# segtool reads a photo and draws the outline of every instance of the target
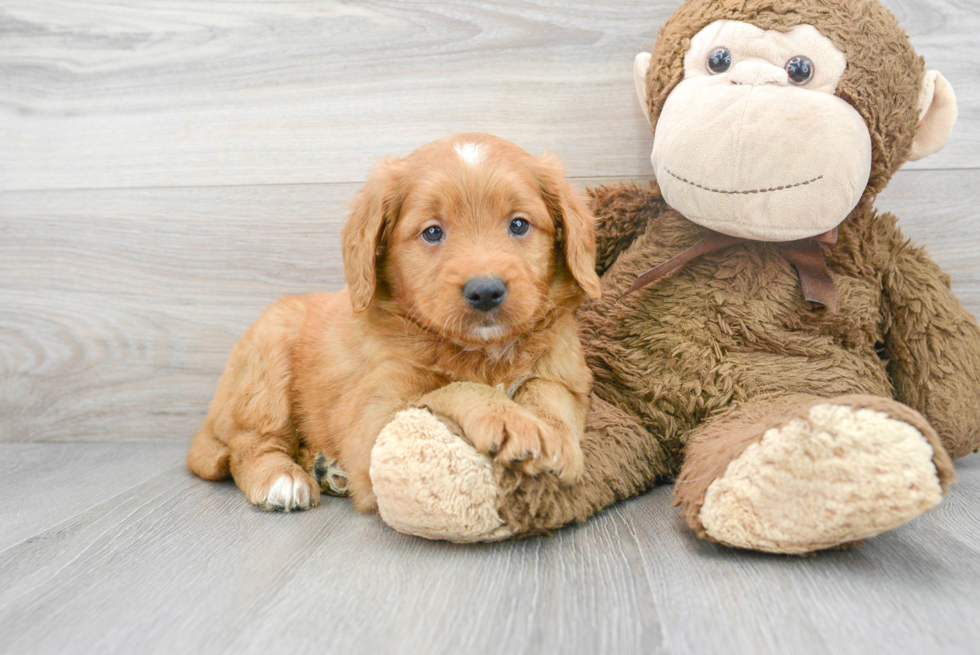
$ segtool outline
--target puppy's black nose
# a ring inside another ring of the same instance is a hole
[[[506,284],[499,277],[481,277],[469,279],[463,288],[463,294],[468,303],[475,309],[486,312],[499,306],[507,294]]]

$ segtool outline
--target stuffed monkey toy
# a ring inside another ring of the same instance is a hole
[[[532,477],[494,463],[422,408],[404,411],[382,431],[372,454],[371,475],[382,518],[397,530],[425,537],[465,542],[494,540],[554,530],[672,477],[682,516],[700,537],[735,547],[782,553],[804,553],[853,542],[893,529],[939,503],[955,477],[952,461],[980,447],[980,329],[951,292],[949,277],[901,234],[892,215],[875,211],[874,199],[902,164],[942,149],[957,115],[953,91],[942,75],[926,69],[892,14],[876,0],[687,0],[661,28],[653,52],[636,58],[636,88],[654,134],[652,160],[657,182],[647,187],[624,183],[592,190],[603,297],[579,310],[583,342],[595,379],[587,430],[582,441],[586,472],[580,482],[567,486],[548,473]]]

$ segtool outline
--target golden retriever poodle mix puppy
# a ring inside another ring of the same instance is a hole
[[[405,158],[382,160],[356,198],[343,232],[343,257],[348,288],[338,292],[284,298],[267,309],[234,348],[203,426],[194,437],[186,463],[195,474],[211,481],[231,476],[250,501],[265,510],[296,511],[317,505],[321,492],[351,495],[359,511],[377,510],[369,473],[372,448],[381,429],[403,408],[423,406],[459,428],[480,452],[534,476],[546,472],[572,483],[583,471],[581,439],[592,380],[579,343],[574,310],[586,296],[598,297],[601,285],[594,271],[594,221],[583,196],[565,180],[560,162],[550,154],[534,158],[510,142],[484,134],[459,134],[424,146]]]

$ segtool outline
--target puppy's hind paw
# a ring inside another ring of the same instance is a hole
[[[265,511],[272,511],[289,512],[306,510],[317,505],[319,501],[319,490],[314,486],[314,482],[304,473],[296,475],[283,474],[274,479],[263,499],[255,505]]]
[[[313,474],[320,486],[321,492],[335,496],[349,496],[349,491],[348,485],[349,481],[348,474],[340,468],[338,461],[334,458],[328,458],[322,453],[318,453],[315,462],[313,470]]]

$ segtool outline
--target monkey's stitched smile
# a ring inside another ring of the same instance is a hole
[[[823,175],[818,176],[811,179],[793,184],[761,189],[747,190],[725,190],[710,188],[689,180],[676,174],[669,169],[665,169],[668,174],[677,179],[687,184],[703,190],[715,193],[730,195],[736,195],[764,193],[790,189],[811,184],[823,179]]]

